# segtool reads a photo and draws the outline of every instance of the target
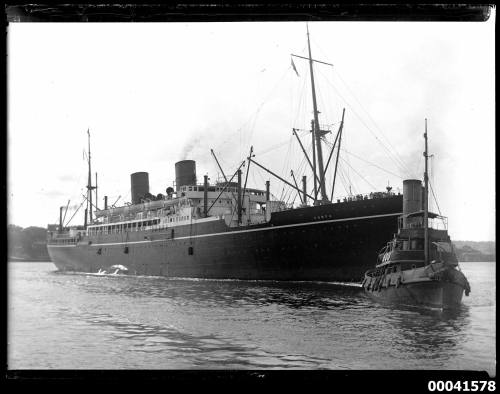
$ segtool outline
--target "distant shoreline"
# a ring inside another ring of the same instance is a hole
[[[36,259],[22,258],[11,256],[8,257],[8,262],[53,262],[49,259]]]
[[[8,263],[52,263],[52,261],[42,260],[8,260]]]

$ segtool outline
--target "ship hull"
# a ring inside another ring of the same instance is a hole
[[[378,210],[370,215],[368,202],[364,212],[358,203],[358,217],[348,216],[353,204],[345,204],[341,212],[332,211],[337,204],[300,210],[296,210],[294,219],[288,211],[281,215],[275,215],[266,225],[228,229],[223,220],[157,232],[141,232],[104,236],[94,239],[85,239],[74,245],[47,245],[52,260],[60,271],[97,272],[118,264],[126,266],[129,274],[174,277],[259,280],[355,281],[359,282],[367,269],[373,265],[380,247],[397,229],[397,217],[400,213],[401,197],[379,202]]]
[[[456,283],[436,281],[424,281],[419,282],[404,284],[398,287],[379,288],[378,290],[366,290],[366,294],[373,299],[379,302],[393,303],[443,309],[455,309],[460,307],[464,291],[463,287]]]

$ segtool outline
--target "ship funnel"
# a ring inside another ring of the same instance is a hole
[[[411,213],[418,212],[422,210],[422,181],[414,179],[403,180],[403,227],[407,228],[416,220],[421,220],[418,217],[414,218],[407,218],[406,216]]]
[[[179,190],[181,186],[190,185],[196,185],[196,162],[192,160],[184,160],[176,163],[175,162],[176,185],[176,191],[180,191]]]
[[[137,172],[132,174],[131,175],[131,194],[132,204],[139,204],[141,199],[149,192],[149,177],[147,172]]]

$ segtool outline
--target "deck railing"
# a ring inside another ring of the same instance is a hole
[[[437,216],[434,218],[428,218],[428,228],[444,231],[448,230],[448,218],[444,216]],[[419,217],[412,218],[415,220],[410,221],[406,224],[406,228],[412,229],[415,228],[423,228],[423,217],[419,216]],[[398,229],[403,229],[403,217],[398,217]]]
[[[76,237],[64,237],[66,238],[59,237],[55,237],[57,238],[52,238],[48,240],[48,244],[57,245],[76,245],[77,241],[78,243],[78,238]]]

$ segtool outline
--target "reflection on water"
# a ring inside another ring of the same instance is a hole
[[[15,286],[11,289],[14,316],[8,335],[13,338],[9,360],[20,367],[93,368],[256,368],[349,369],[461,369],[486,370],[491,374],[495,374],[495,300],[488,296],[495,284],[491,273],[475,271],[491,270],[491,266],[472,266],[472,275],[468,274],[473,291],[460,309],[443,311],[401,306],[380,305],[368,298],[361,288],[328,283],[191,280],[170,279],[157,277],[105,276],[56,273],[50,265],[29,267],[25,264],[14,269],[11,275]],[[35,315],[43,316],[43,325],[33,323]]]
[[[298,354],[294,355],[275,355],[260,349],[256,346],[247,346],[238,344],[213,335],[195,336],[181,332],[173,327],[157,326],[152,326],[115,320],[111,315],[96,315],[85,316],[86,320],[92,324],[105,328],[112,328],[111,335],[112,340],[125,339],[129,344],[131,352],[161,353],[173,361],[177,358],[184,358],[189,357],[193,367],[203,367],[209,361],[211,367],[230,368],[250,366],[254,368],[285,368],[295,367],[316,368],[328,360]]]

